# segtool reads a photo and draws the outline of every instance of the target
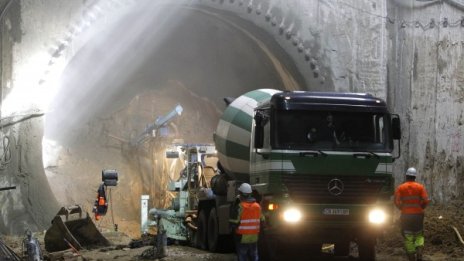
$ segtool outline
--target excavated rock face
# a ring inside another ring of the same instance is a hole
[[[128,232],[135,236],[139,232],[140,195],[150,195],[150,207],[168,207],[171,202],[172,194],[166,191],[168,181],[177,179],[183,167],[183,161],[165,158],[165,152],[171,143],[182,141],[192,143],[212,143],[212,132],[215,128],[219,112],[213,103],[193,94],[177,81],[170,81],[155,90],[147,90],[138,94],[130,101],[112,114],[92,119],[84,125],[75,129],[75,136],[69,137],[66,142],[60,142],[60,147],[54,146],[58,158],[49,166],[45,170],[53,191],[60,203],[65,205],[79,203],[86,209],[90,211],[94,202],[97,188],[101,181],[101,169],[116,169],[119,174],[119,184],[115,187],[108,187],[111,191],[110,210],[100,223],[103,227],[112,228],[113,217],[120,230]],[[133,144],[147,124],[155,120],[156,115],[163,115],[171,111],[180,99],[183,110],[182,114],[169,123],[169,135],[161,137],[152,137],[137,146]]]

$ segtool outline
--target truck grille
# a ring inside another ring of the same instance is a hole
[[[282,182],[288,189],[289,196],[297,203],[311,203],[334,204],[368,204],[375,203],[383,186],[389,185],[389,179],[382,177],[354,176],[328,176],[306,175],[282,175]],[[337,184],[342,184],[342,190],[339,186],[338,190],[329,191],[329,182],[334,183],[335,178]]]

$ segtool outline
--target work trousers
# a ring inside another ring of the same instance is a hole
[[[237,246],[237,253],[238,261],[257,261],[259,260],[258,255],[258,250],[257,243],[237,243],[236,248]]]
[[[404,245],[405,249],[408,254],[415,254],[418,247],[423,247],[425,242],[423,231],[423,226],[424,214],[401,214],[401,226],[402,234],[404,238]]]
[[[424,236],[422,230],[421,232],[415,233],[404,233],[404,237],[405,241],[404,242],[404,246],[407,253],[408,254],[415,254],[418,247],[423,247],[424,245]]]

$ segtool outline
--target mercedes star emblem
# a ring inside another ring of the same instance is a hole
[[[335,196],[337,196],[343,193],[344,189],[344,185],[342,181],[339,179],[335,178],[331,180],[330,180],[328,184],[328,189],[329,193]]]

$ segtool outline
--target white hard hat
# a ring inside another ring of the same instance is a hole
[[[416,177],[417,176],[417,172],[415,168],[411,167],[407,169],[406,174],[408,176]]]
[[[250,194],[252,193],[252,189],[250,185],[251,184],[245,183],[243,183],[239,186],[238,191],[244,194]]]

